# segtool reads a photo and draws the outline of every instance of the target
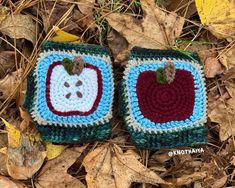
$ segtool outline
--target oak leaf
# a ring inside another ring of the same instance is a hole
[[[106,16],[106,18],[111,27],[113,28],[125,37],[129,43],[133,46],[140,46],[146,48],[153,48],[164,49],[175,43],[176,39],[181,33],[183,26],[184,22],[184,18],[177,16],[177,14],[172,12],[168,13],[156,6],[154,0],[141,0],[142,9],[144,10],[143,19],[137,19],[129,15],[125,14],[116,13],[112,13]]]
[[[81,154],[84,149],[84,147],[76,147],[68,149],[67,149],[59,156],[58,157],[46,162],[46,163],[43,167],[38,176],[38,181],[36,184],[36,188],[46,188],[50,187],[57,188],[74,188],[76,187],[81,188],[85,188],[85,185],[82,183],[76,178],[72,176],[67,173],[68,168],[72,165]]]
[[[118,145],[105,144],[91,152],[84,158],[83,163],[87,172],[86,179],[88,187],[91,188],[107,187],[108,184],[110,188],[128,188],[132,182],[146,183],[155,184],[169,184],[169,183],[160,178],[157,174],[146,167],[139,161],[140,156],[132,150],[129,150],[124,153]]]

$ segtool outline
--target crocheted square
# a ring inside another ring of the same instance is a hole
[[[207,142],[207,130],[205,126],[207,115],[207,103],[206,90],[204,81],[204,77],[198,56],[191,53],[190,56],[171,50],[155,50],[138,48],[134,48],[131,53],[129,62],[125,70],[123,79],[120,87],[121,91],[120,99],[121,113],[124,117],[125,123],[135,145],[139,148],[154,150],[160,148],[171,148],[181,146],[190,146],[198,144],[202,144]],[[166,67],[167,62],[173,62],[175,69],[175,76],[173,82],[165,84],[157,83],[156,70]]]
[[[30,113],[37,127],[41,134],[43,140],[59,143],[77,143],[90,142],[98,140],[102,140],[108,138],[111,132],[111,128],[112,108],[114,87],[112,69],[110,58],[107,49],[100,46],[84,44],[60,43],[48,41],[43,44],[41,52],[35,69],[29,76],[27,80],[27,91],[24,106]]]

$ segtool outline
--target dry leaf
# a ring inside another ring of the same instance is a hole
[[[20,142],[21,135],[19,129],[18,129],[13,125],[6,121],[5,119],[1,118],[5,125],[8,133],[8,147],[15,148],[17,148],[19,146]]]
[[[109,184],[109,188],[128,188],[131,184],[133,182],[147,183],[154,184],[169,184],[162,179],[155,173],[149,169],[139,162],[140,156],[132,150],[128,150],[127,152],[123,153],[122,149],[116,145],[105,144],[91,152],[84,158],[83,163],[87,172],[86,179],[87,184],[89,188],[94,188],[105,187]]]
[[[10,9],[8,7],[0,5],[0,24],[2,20],[4,20],[7,15],[10,11]]]
[[[20,114],[21,118],[23,119],[21,123],[20,122],[20,127],[21,131],[23,131],[27,129],[29,126],[31,122],[32,124],[32,119],[30,115],[27,111],[25,111],[20,107],[19,106]]]
[[[109,33],[107,37],[107,39],[108,45],[112,53],[112,55],[114,58],[114,62],[117,63],[122,63],[126,61],[127,61],[129,53],[125,53],[125,52],[128,48],[128,44],[129,45],[126,39],[115,30],[113,28]]]
[[[2,153],[0,153],[0,174],[3,175],[7,176],[8,174],[7,168],[6,167],[7,155]]]
[[[130,45],[135,46],[140,46],[146,48],[155,48],[162,49],[166,48],[175,43],[176,38],[178,38],[181,33],[184,22],[184,18],[178,16],[174,13],[168,13],[156,6],[154,0],[141,0],[141,4],[144,11],[143,20],[136,19],[129,15],[116,13],[112,13],[106,16],[107,21],[111,26],[113,28],[121,34],[126,38]]]
[[[217,74],[221,74],[223,70],[222,71],[222,67],[217,58],[212,57],[208,57],[205,61],[204,64],[204,68],[205,76],[208,78],[212,78],[216,76]]]
[[[57,145],[53,144],[50,142],[46,142],[47,158],[49,160],[53,159],[57,157],[66,149],[67,145]]]
[[[14,98],[16,98],[17,94],[17,92],[13,95],[18,85],[22,82],[21,78],[23,71],[22,69],[18,69],[17,71],[13,72],[7,74],[7,76],[0,80],[0,99],[6,99],[11,96]]]
[[[172,180],[172,181],[176,186],[180,186],[187,185],[193,182],[204,179],[206,176],[207,178],[207,173],[205,172],[195,172],[189,175],[184,175],[178,178]]]
[[[225,175],[221,178],[217,179],[211,187],[216,188],[222,188],[225,184],[226,183],[228,178],[227,175]]]
[[[81,183],[78,179],[72,176],[67,173],[68,168],[72,165],[81,154],[84,149],[84,147],[75,147],[73,148],[67,149],[58,157],[54,159],[47,162],[43,167],[38,176],[38,181],[36,184],[36,188],[51,188],[49,187],[58,188],[77,188],[75,187],[81,188],[85,188],[85,185]]]
[[[212,0],[208,1],[202,0],[195,0],[196,5],[202,24],[204,24],[209,27],[208,28],[216,37],[221,38],[225,38],[230,40],[235,38],[235,26],[234,22],[235,18],[235,5],[234,0],[222,0],[224,1],[218,0]]]
[[[227,70],[233,67],[235,67],[235,47],[234,47],[232,48],[231,48],[227,50],[221,51],[219,58],[220,62],[225,66]]]
[[[36,25],[35,23],[29,15],[15,14],[17,15],[8,15],[0,24],[0,32],[1,32],[5,35],[7,35],[12,38],[17,39],[26,39],[30,41],[35,45],[36,41]]]
[[[46,152],[42,144],[39,142],[34,143],[30,141],[28,137],[21,135],[21,141],[20,145],[16,148],[8,148],[7,168],[10,176],[15,179],[25,179],[32,178],[33,175],[39,170],[43,163],[46,156]]]
[[[93,15],[93,12],[95,0],[78,0],[78,8],[83,15],[83,23],[85,23],[88,28],[93,29],[95,28],[95,19]]]
[[[66,32],[60,29],[59,27],[55,26],[54,25],[53,29],[56,35],[57,36],[55,36],[52,38],[50,39],[57,42],[69,42],[80,43],[80,38],[77,36]]]
[[[7,156],[5,150],[6,150],[7,142],[7,134],[3,133],[0,133],[0,174],[3,175],[8,175],[7,169],[6,166],[6,162]]]
[[[223,141],[230,137],[231,135],[235,135],[235,126],[234,109],[229,108],[223,101],[220,101],[215,108],[210,111],[208,115],[212,122],[215,122],[220,124],[220,130],[219,134],[220,136],[220,140]]]
[[[6,72],[10,71],[14,68],[16,63],[15,62],[16,58],[15,56],[15,52],[13,51],[4,51],[0,52],[0,78],[3,78],[5,76]]]
[[[188,19],[189,18],[197,12],[196,6],[194,1],[186,0],[173,0],[167,7],[168,10],[173,12],[176,11],[177,13],[178,14],[183,17]]]
[[[62,2],[54,1],[55,2],[49,1],[45,1],[38,9],[38,5],[37,4],[34,8],[39,14],[43,21],[43,28],[46,33],[48,33],[53,26],[58,26],[67,32],[74,30],[77,32],[79,31],[78,28],[80,28],[78,24],[76,19],[74,17],[78,10],[75,10],[74,5],[71,3]],[[65,16],[66,14],[67,12],[67,16]]]
[[[20,182],[13,181],[6,177],[2,176],[0,176],[0,187],[3,188],[27,188],[27,186]]]

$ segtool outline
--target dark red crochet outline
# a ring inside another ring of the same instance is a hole
[[[58,61],[59,62],[55,62],[49,66],[48,72],[46,80],[46,101],[48,106],[50,110],[51,111],[55,114],[61,116],[69,116],[76,115],[85,116],[90,114],[94,112],[98,106],[99,103],[102,95],[102,76],[100,71],[96,66],[86,63],[85,67],[88,68],[95,70],[97,72],[98,82],[98,93],[96,99],[92,108],[88,111],[87,112],[75,111],[62,112],[55,110],[50,100],[50,79],[52,72],[52,71],[54,67],[62,64],[62,62]]]

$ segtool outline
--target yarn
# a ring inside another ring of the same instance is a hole
[[[140,73],[137,82],[136,87],[136,91],[140,110],[144,117],[156,123],[162,123],[170,121],[177,121],[184,120],[190,117],[193,111],[194,101],[195,96],[193,78],[189,71],[181,70],[177,70],[176,75],[174,81],[170,84],[160,84],[156,82],[155,75],[155,71],[147,71]]]
[[[204,74],[198,56],[191,53],[192,58],[179,52],[171,50],[157,50],[138,48],[136,47],[131,50],[130,58],[124,72],[124,76],[120,86],[120,111],[125,121],[126,126],[137,148],[155,150],[161,148],[169,148],[183,146],[192,146],[198,144],[202,144],[207,142],[207,129],[205,125],[207,118],[207,101]],[[156,79],[156,70],[165,70],[168,65],[167,61],[173,63],[174,67],[170,72],[173,79],[169,82],[160,83]]]
[[[58,43],[59,42],[46,41],[43,45],[35,68],[32,73],[28,76],[27,83],[27,90],[24,105],[31,115],[34,122],[41,134],[43,140],[59,143],[85,143],[108,138],[111,133],[111,126],[113,95],[114,87],[111,62],[109,55],[106,49],[99,46],[84,44]]]

